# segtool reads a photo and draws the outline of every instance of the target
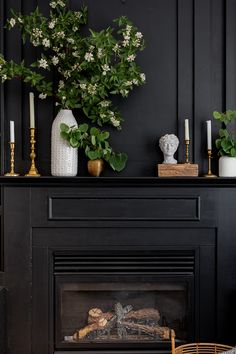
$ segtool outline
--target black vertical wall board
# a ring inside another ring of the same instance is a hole
[[[5,354],[6,346],[5,347],[6,331],[6,298],[5,289],[1,287],[0,288],[0,352],[1,354]]]

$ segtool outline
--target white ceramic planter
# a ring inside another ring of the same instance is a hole
[[[219,176],[222,177],[236,177],[236,157],[221,156],[219,160]]]
[[[69,126],[77,126],[77,123],[73,114],[71,110],[60,110],[52,124],[51,139],[51,174],[54,176],[76,176],[78,169],[78,149],[69,146],[68,142],[61,138],[60,133],[60,124],[63,123],[67,124]]]

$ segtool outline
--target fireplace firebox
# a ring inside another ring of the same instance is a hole
[[[92,253],[88,254],[65,252],[55,252],[53,256],[54,262],[54,279],[55,287],[54,291],[55,311],[55,343],[57,350],[64,349],[72,349],[91,348],[95,346],[99,349],[109,348],[124,348],[131,345],[135,348],[156,347],[168,348],[170,344],[170,330],[174,329],[178,340],[183,343],[194,335],[194,294],[195,268],[195,257],[193,251],[158,251],[149,253],[115,252],[112,257],[104,253]]]

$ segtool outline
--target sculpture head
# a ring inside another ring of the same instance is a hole
[[[177,149],[179,145],[179,140],[177,136],[173,134],[166,134],[159,139],[159,145],[164,155],[164,163],[177,163],[177,162],[173,157],[173,156]]]

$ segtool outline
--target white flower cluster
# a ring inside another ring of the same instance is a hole
[[[54,1],[50,2],[50,6],[54,9],[59,5],[59,6],[64,7],[65,7],[65,5],[64,1],[60,0],[56,0],[58,1]]]
[[[119,50],[119,48],[120,48],[118,43],[113,47],[113,50],[116,54]]]
[[[135,35],[135,40],[133,41],[133,45],[136,47],[140,47],[141,43],[141,38],[142,40],[143,36],[141,32],[137,32]]]
[[[102,48],[98,48],[97,55],[97,56],[100,60],[104,55],[104,52]]]
[[[110,104],[110,102],[106,100],[104,100],[99,103],[101,106],[102,107],[108,107]]]
[[[82,83],[81,82],[80,87],[82,90],[86,90],[87,86],[85,83]]]
[[[16,20],[13,18],[12,17],[9,21],[9,23],[12,29],[16,24]]]
[[[50,47],[50,40],[46,38],[44,38],[42,42],[42,43],[45,48]]]
[[[125,89],[121,89],[120,92],[123,97],[127,97],[129,92],[129,91]]]
[[[118,127],[120,126],[120,122],[116,117],[113,111],[108,111],[109,115],[110,121],[114,127]]]
[[[101,73],[105,76],[107,73],[108,72],[111,70],[109,66],[106,64],[102,65],[102,67],[103,73]]]
[[[39,98],[42,99],[42,100],[47,98],[47,94],[41,93],[40,95],[39,93]]]
[[[127,47],[129,45],[131,37],[131,34],[132,26],[128,25],[127,24],[126,29],[123,34],[124,39],[122,43],[124,47]]]
[[[128,56],[127,59],[128,62],[133,62],[135,60],[136,56],[137,55],[132,54]]]
[[[60,80],[59,83],[58,87],[58,91],[60,91],[64,88],[65,84],[63,80]]]
[[[81,57],[80,56],[79,52],[77,51],[73,52],[72,51],[72,56],[73,56],[77,58]]]
[[[50,21],[48,26],[51,30],[52,29],[54,28],[56,24],[56,20],[51,20],[53,21]]]
[[[97,90],[97,84],[91,85],[93,84],[89,84],[87,89],[89,94],[94,95],[96,94]]]
[[[74,13],[77,19],[80,19],[82,17],[82,13],[79,11],[75,12]]]
[[[95,61],[94,60],[94,58],[93,53],[89,52],[87,52],[84,57],[85,60],[89,62]]]
[[[39,68],[42,67],[40,68],[46,69],[48,66],[47,60],[43,58],[42,58],[38,61],[39,67]]]
[[[5,73],[2,77],[2,83],[4,83],[7,79],[7,75]]]
[[[34,28],[32,31],[33,36],[36,38],[42,38],[43,34],[42,30],[37,29],[39,28]]]
[[[143,73],[141,73],[140,76],[141,81],[144,82],[146,81],[146,75]]]
[[[59,62],[59,58],[57,56],[53,56],[51,60],[53,65],[56,66]]]
[[[66,79],[70,78],[71,76],[71,71],[70,70],[66,70],[66,72],[65,70],[63,74]]]
[[[67,41],[68,43],[73,44],[75,43],[75,40],[72,38],[68,38]]]

